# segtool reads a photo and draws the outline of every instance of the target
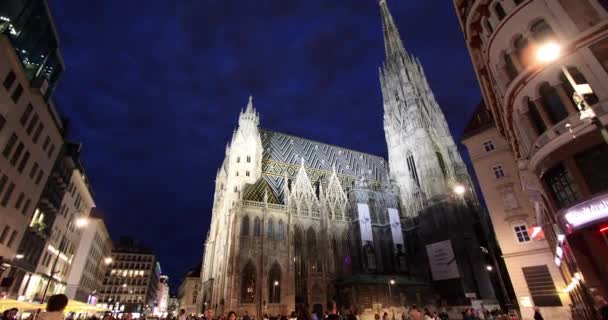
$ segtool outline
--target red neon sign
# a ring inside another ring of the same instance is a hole
[[[600,231],[600,233],[608,232],[608,226],[606,226],[602,227],[599,231]]]

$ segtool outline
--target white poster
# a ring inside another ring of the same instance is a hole
[[[369,206],[366,204],[358,204],[358,214],[361,233],[361,239],[363,246],[368,241],[373,242],[373,237],[371,224],[371,220],[369,210]]]
[[[396,247],[397,244],[403,245],[404,243],[403,239],[403,235],[400,222],[398,210],[393,208],[389,208],[388,211],[389,219],[390,223],[393,242],[393,245]]]
[[[433,280],[437,281],[458,278],[460,277],[455,255],[450,240],[440,241],[426,246],[427,253],[431,269]]]

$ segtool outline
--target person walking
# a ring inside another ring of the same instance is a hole
[[[326,319],[329,320],[341,320],[341,318],[338,314],[336,302],[334,300],[330,299],[327,305],[327,309],[328,315]]]
[[[17,308],[12,308],[4,311],[2,316],[2,320],[14,320],[17,318],[18,310]]]
[[[38,315],[38,320],[64,320],[64,310],[68,303],[68,299],[66,295],[62,294],[56,294],[58,295],[53,295],[48,298],[46,307],[46,311]]]
[[[411,310],[410,308],[409,316],[410,320],[423,320],[423,318],[421,312],[418,310],[416,305],[412,305]]]

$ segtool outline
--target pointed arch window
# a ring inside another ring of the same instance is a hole
[[[244,216],[241,221],[241,236],[249,236],[249,218],[248,216]]]
[[[284,224],[282,220],[280,220],[278,224],[278,230],[277,239],[281,241],[284,240],[285,240],[285,228]]]
[[[552,29],[547,23],[545,20],[539,20],[532,25],[530,29],[533,38],[538,42],[544,42],[555,37],[555,35]]]
[[[251,261],[249,261],[243,270],[241,277],[241,303],[254,303],[255,299],[256,287],[256,270]]]
[[[268,220],[267,229],[267,238],[272,240],[273,238],[274,240],[274,224],[272,219],[270,219]]]
[[[435,151],[441,171],[444,177],[444,179],[447,175],[447,168],[442,155],[440,151]]]
[[[275,303],[277,304],[281,302],[281,267],[276,261],[272,266],[269,272],[268,279],[268,299],[269,303]]]
[[[317,248],[316,233],[312,227],[310,227],[307,232],[307,247],[309,254],[309,255],[313,256],[313,255],[317,254]]]
[[[260,237],[261,235],[261,222],[259,218],[260,217],[255,217],[254,222],[254,237]]]

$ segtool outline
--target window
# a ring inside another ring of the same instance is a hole
[[[41,123],[39,123],[34,134],[33,138],[33,142],[36,143],[37,143],[41,133],[44,128],[44,125]]]
[[[39,118],[37,114],[34,114],[34,115],[31,120],[28,126],[26,131],[28,135],[31,135],[36,125],[38,124]]]
[[[11,100],[12,99],[14,103],[18,103],[19,100],[23,92],[23,88],[20,83],[19,83],[13,92],[11,96]]]
[[[577,202],[580,196],[572,178],[569,173],[563,165],[564,164],[558,164],[545,172],[542,178],[556,202],[557,207],[560,208],[566,207],[572,205]]]
[[[510,210],[518,208],[519,206],[518,202],[513,191],[508,191],[510,192],[503,193],[502,196],[504,206],[506,210]]]
[[[20,119],[20,122],[22,126],[25,126],[33,110],[33,106],[29,103],[28,104]]]
[[[50,137],[48,136],[47,135],[43,143],[43,151],[47,151],[45,150],[47,149],[50,142]]]
[[[17,162],[24,150],[24,144],[21,142],[20,142],[15,151],[10,161],[10,162],[13,166],[16,165]]]
[[[251,162],[251,156],[247,156],[246,159],[248,164],[249,163]]]
[[[528,45],[528,40],[521,35],[518,35],[515,40],[514,43],[515,52],[518,59],[521,64],[521,65],[525,67],[527,60],[524,54]]]
[[[554,38],[554,33],[550,26],[543,20],[539,20],[532,25],[530,29],[532,36],[537,42],[542,43]]]
[[[20,209],[23,202],[25,196],[23,192],[22,191],[19,195],[17,200],[15,206],[16,209]]]
[[[14,190],[15,186],[15,184],[11,182],[8,187],[0,203],[2,206],[6,207]]]
[[[489,34],[492,34],[493,32],[493,28],[489,20],[490,19],[484,19],[484,23]]]
[[[492,169],[494,173],[496,179],[500,179],[504,177],[505,175],[505,174],[501,165],[497,165],[492,168]]]
[[[592,194],[600,193],[608,189],[608,170],[605,170],[605,167],[608,162],[608,145],[604,143],[596,146],[574,156],[577,165],[584,179]]]
[[[254,237],[260,237],[261,235],[261,222],[259,218],[257,216],[254,220]]]
[[[241,303],[255,303],[256,285],[256,272],[252,262],[250,260],[245,266],[242,272],[241,281]]]
[[[546,130],[546,126],[539,113],[537,109],[536,104],[528,99],[528,114],[530,118],[530,120],[537,134],[539,135],[545,132]]]
[[[241,236],[249,236],[249,218],[248,216],[244,216],[242,219],[241,224]]]
[[[38,185],[39,185],[40,181],[41,183],[42,176],[44,172],[41,169],[40,171],[39,169],[38,174],[36,178],[35,184]]]
[[[506,13],[504,9],[500,3],[496,3],[494,6],[494,10],[496,14],[499,21],[505,18],[506,17]]]
[[[277,239],[280,240],[285,240],[285,228],[284,224],[282,220],[280,220],[278,224],[278,230]]]
[[[234,189],[235,194],[238,190],[236,185],[234,188]]]
[[[12,86],[15,81],[16,77],[15,73],[11,70],[6,76],[3,82],[3,85],[6,90],[9,90]]]
[[[10,246],[11,248],[17,235],[17,231],[15,230],[13,230],[10,237],[9,238],[7,243],[6,246],[10,248]]]
[[[548,83],[543,83],[540,88],[541,101],[545,110],[549,116],[553,124],[555,124],[566,118],[568,116],[568,112],[555,88],[550,86]]]
[[[30,153],[26,151],[26,152],[20,162],[18,168],[18,172],[21,173],[22,173],[29,160],[30,156]]]
[[[236,172],[236,176],[239,176],[239,172],[237,170]]]
[[[269,272],[268,279],[268,299],[269,303],[280,303],[281,291],[280,292],[281,286],[281,269],[278,263],[276,261],[272,266]]]
[[[274,224],[272,220],[273,219],[269,219],[268,223],[267,224],[267,238],[272,240],[274,237]]]
[[[437,157],[440,168],[444,177],[448,176],[447,175],[447,169],[442,155],[440,151],[437,151],[435,152]]]
[[[517,225],[519,226],[515,226],[514,229],[518,242],[521,243],[529,242],[530,240],[529,233],[528,235],[527,227],[524,225]]]
[[[30,174],[31,175],[29,175],[31,179],[35,179],[34,178],[39,167],[38,163],[36,162],[35,161],[31,169]]]
[[[48,156],[49,158],[52,157],[53,154],[55,149],[55,145],[51,145],[51,146],[48,152]]]
[[[6,123],[6,118],[2,115],[0,115],[0,132],[3,129]]]
[[[408,170],[410,174],[410,176],[416,183],[419,187],[420,184],[417,172],[415,163],[414,158],[412,153],[408,151],[406,156],[407,158],[407,162]]]
[[[236,162],[236,163],[240,163],[240,157],[237,157]]]
[[[492,141],[490,140],[483,142],[484,151],[489,152],[495,150],[495,147]]]
[[[248,171],[246,171],[246,176],[249,177],[250,176],[250,172]]]
[[[21,212],[22,214],[27,216],[28,215],[28,211],[31,203],[31,199],[28,198],[25,203]]]
[[[549,307],[562,306],[562,304],[547,265],[541,265],[539,266],[534,266],[522,268],[523,273],[533,301],[534,305],[538,307]]]
[[[10,230],[9,226],[4,226],[4,228],[1,234],[0,235],[0,244],[4,244],[7,235]]]
[[[518,75],[518,71],[513,62],[511,55],[505,52],[504,54],[503,52],[503,58],[505,71],[508,77],[509,82],[511,82]]]
[[[11,153],[13,148],[17,141],[17,136],[13,133],[12,135],[7,142],[3,151],[3,153],[4,157],[8,159]]]

